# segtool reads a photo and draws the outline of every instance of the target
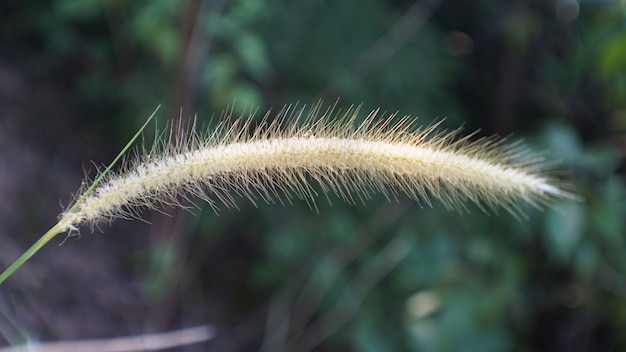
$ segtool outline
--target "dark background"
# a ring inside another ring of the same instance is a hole
[[[62,236],[52,241],[0,287],[0,340],[4,345],[24,342],[118,337],[210,323],[218,332],[212,341],[180,351],[280,351],[615,351],[626,350],[626,272],[624,155],[626,148],[626,9],[623,1],[367,0],[230,1],[10,0],[0,3],[0,268],[5,268],[52,225],[87,173],[93,177],[96,165],[108,164],[159,103],[159,127],[176,118],[197,116],[202,124],[231,105],[237,114],[257,107],[260,112],[292,103],[312,104],[320,100],[345,106],[362,104],[364,114],[374,108],[418,116],[424,125],[445,117],[444,128],[482,129],[478,136],[497,134],[523,138],[531,148],[561,161],[583,202],[558,202],[553,210],[524,209],[529,218],[518,221],[508,213],[486,214],[469,204],[470,215],[446,211],[441,204],[423,208],[404,198],[392,203],[377,195],[368,204],[347,205],[335,198],[318,200],[319,215],[300,200],[291,206],[238,203],[240,210],[223,209],[217,214],[203,204],[192,213],[174,209],[145,213],[146,222],[121,220],[62,242]]]

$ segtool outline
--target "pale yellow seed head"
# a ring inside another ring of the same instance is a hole
[[[162,203],[179,205],[181,197],[201,197],[213,207],[223,204],[228,207],[236,207],[236,194],[253,202],[290,201],[294,196],[303,199],[314,207],[318,192],[333,193],[350,203],[367,200],[373,192],[383,193],[389,200],[402,193],[417,201],[429,204],[431,198],[439,199],[447,208],[461,210],[468,199],[484,209],[503,208],[516,215],[522,201],[538,207],[556,198],[575,198],[563,188],[563,183],[548,172],[546,162],[515,145],[507,146],[498,138],[487,138],[471,142],[469,137],[458,139],[459,130],[451,132],[439,132],[436,124],[422,130],[413,128],[415,120],[408,117],[398,118],[394,115],[383,118],[376,109],[361,124],[355,124],[359,108],[350,108],[338,117],[333,118],[333,108],[323,111],[318,103],[307,116],[305,110],[287,106],[270,122],[267,113],[257,128],[251,129],[252,116],[229,123],[222,123],[210,131],[196,132],[195,128],[171,128],[167,138],[132,161],[127,161],[121,171],[107,175],[104,181],[72,211],[63,213],[60,222],[66,230],[85,224],[93,225],[120,217],[132,218],[137,216],[139,207],[156,208]]]

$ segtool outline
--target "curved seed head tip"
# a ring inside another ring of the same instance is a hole
[[[550,197],[560,199],[565,199],[573,201],[583,201],[582,197],[564,189],[565,184],[555,185],[556,184],[543,183],[538,186],[540,190]]]
[[[214,129],[198,132],[194,128],[175,126],[161,133],[151,151],[139,152],[139,158],[125,162],[119,171],[109,173],[94,190],[61,216],[69,228],[83,224],[96,225],[119,217],[138,218],[142,208],[155,209],[161,204],[181,205],[181,199],[199,197],[216,209],[219,204],[236,208],[236,196],[247,198],[255,204],[259,201],[291,203],[293,197],[303,199],[313,208],[319,193],[333,193],[348,202],[365,201],[375,192],[392,199],[402,192],[410,198],[431,205],[431,198],[439,199],[448,208],[464,210],[464,200],[470,200],[484,209],[504,208],[515,215],[519,210],[519,203],[544,204],[555,198],[576,199],[574,195],[564,190],[560,181],[547,175],[547,169],[553,165],[521,149],[518,144],[506,145],[499,138],[485,138],[472,142],[469,137],[457,138],[460,131],[447,132],[438,130],[437,124],[422,129],[413,127],[416,120],[408,117],[383,116],[375,109],[359,124],[355,124],[359,108],[352,107],[334,117],[334,106],[324,111],[319,103],[309,110],[286,105],[271,121],[268,113],[254,129],[253,116],[220,123]]]

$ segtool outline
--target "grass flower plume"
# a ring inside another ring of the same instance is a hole
[[[120,218],[137,218],[143,208],[157,208],[163,203],[180,205],[185,198],[199,197],[216,209],[221,205],[235,208],[237,198],[246,198],[256,204],[260,201],[290,203],[296,198],[304,199],[312,208],[320,195],[334,194],[350,203],[364,202],[374,193],[382,193],[390,200],[402,193],[418,202],[430,205],[432,199],[438,199],[448,208],[463,211],[468,200],[487,211],[502,208],[517,215],[523,202],[539,207],[556,198],[572,198],[571,194],[562,189],[560,181],[549,170],[554,164],[528,152],[518,144],[511,145],[498,138],[486,138],[470,141],[472,135],[459,139],[459,130],[451,132],[440,131],[437,124],[421,129],[415,127],[411,117],[384,116],[376,109],[357,125],[358,108],[350,108],[334,119],[333,107],[322,111],[319,103],[308,112],[291,106],[285,107],[271,120],[268,112],[257,126],[251,116],[220,124],[212,131],[196,132],[193,125],[189,128],[173,127],[148,151],[138,152],[134,160],[126,161],[118,172],[103,172],[92,187],[81,193],[73,206],[61,214],[59,222],[44,243],[58,233],[71,232],[84,225],[95,226]]]

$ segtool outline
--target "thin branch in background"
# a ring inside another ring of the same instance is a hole
[[[403,46],[413,37],[416,35],[440,5],[443,0],[423,0],[415,2],[395,24],[392,28],[376,41],[358,57],[347,71],[348,77],[356,81],[361,80],[367,76],[371,71],[385,63]],[[332,82],[322,91],[321,96],[328,96],[336,87],[336,82]]]
[[[380,38],[357,58],[350,69],[351,75],[357,78],[366,76],[371,71],[390,59],[393,55],[413,37],[417,34],[439,6],[442,0],[425,0],[415,2],[395,24],[385,35]]]
[[[180,40],[181,48],[172,90],[172,109],[180,109],[179,121],[183,120],[183,112],[192,109],[197,88],[197,79],[201,64],[206,64],[208,54],[213,38],[212,34],[206,34],[205,25],[208,10],[213,10],[221,14],[224,6],[224,1],[211,2],[203,0],[186,0],[181,15]],[[179,307],[179,287],[185,276],[183,269],[185,265],[184,259],[191,245],[188,237],[182,234],[187,215],[179,212],[180,208],[174,207],[167,211],[165,215],[159,214],[152,220],[155,224],[150,235],[152,242],[153,254],[155,248],[164,247],[173,259],[167,273],[159,276],[159,298],[152,302],[153,307],[149,321],[150,326],[158,330],[166,330],[170,328],[176,319]],[[172,143],[182,143],[177,133],[173,133]]]
[[[43,343],[30,343],[21,346],[0,348],[0,352],[111,352],[156,351],[205,342],[213,338],[215,333],[212,327],[205,325],[203,326],[194,327],[163,333],[147,334],[118,338],[86,340]]]
[[[262,350],[273,351],[282,349],[289,337],[295,332],[299,332],[303,330],[318,310],[324,298],[328,293],[328,287],[320,287],[318,278],[322,276],[322,271],[327,267],[325,263],[332,263],[333,271],[324,273],[325,277],[328,282],[336,281],[339,276],[349,264],[355,260],[375,241],[385,234],[384,228],[388,227],[397,222],[409,206],[406,202],[401,205],[395,204],[386,204],[380,207],[377,212],[348,238],[336,247],[322,259],[312,273],[309,279],[304,285],[294,303],[290,305],[285,303],[286,299],[284,293],[276,296],[270,304],[265,336]],[[295,285],[287,285],[291,288]]]
[[[335,333],[350,323],[358,313],[365,299],[378,283],[385,277],[403,260],[407,257],[416,245],[416,241],[402,236],[396,236],[366,265],[360,269],[334,306],[323,314],[287,344],[288,350],[304,352],[313,350]]]

